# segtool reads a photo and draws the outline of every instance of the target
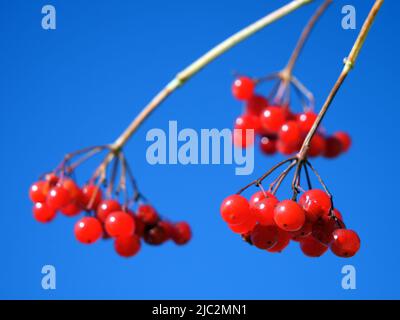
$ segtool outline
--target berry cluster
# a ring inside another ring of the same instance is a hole
[[[260,148],[263,153],[267,155],[271,155],[277,152],[286,155],[294,154],[299,151],[306,135],[310,130],[318,116],[310,108],[306,108],[302,113],[294,113],[290,108],[288,103],[278,103],[270,104],[267,98],[254,92],[258,82],[248,77],[242,76],[235,79],[232,88],[233,96],[237,99],[245,102],[245,112],[236,119],[234,129],[240,130],[234,130],[233,139],[235,145],[244,148],[253,145],[255,141],[254,136],[246,134],[246,130],[250,129],[254,130],[255,135],[260,137],[259,142]],[[327,137],[322,131],[318,131],[312,138],[308,152],[309,157],[323,156],[327,158],[334,158],[345,152],[350,148],[351,142],[351,138],[347,133],[340,131]]]
[[[30,187],[29,196],[34,204],[33,211],[34,218],[38,221],[44,223],[50,222],[55,218],[58,211],[62,214],[69,217],[75,216],[85,211],[87,215],[76,222],[74,230],[75,236],[78,241],[85,244],[90,244],[102,239],[113,238],[115,251],[123,257],[131,257],[138,253],[141,247],[141,239],[151,245],[159,245],[171,239],[178,245],[186,244],[191,239],[191,228],[186,222],[173,223],[162,219],[153,207],[147,204],[142,204],[138,206],[136,213],[113,199],[103,199],[102,189],[93,184],[88,184],[80,188],[73,179],[65,177],[59,177],[53,174],[48,174],[44,179],[35,183]]]
[[[333,209],[331,198],[326,192],[319,189],[311,189],[303,193],[298,201],[288,200],[279,201],[273,193],[262,190],[252,195],[249,201],[244,197],[238,194],[227,197],[222,203],[220,210],[223,219],[234,233],[241,234],[244,239],[258,248],[272,252],[280,252],[287,247],[291,240],[298,242],[303,253],[310,257],[319,257],[330,248],[333,253],[340,257],[353,257],[360,248],[360,240],[356,232],[345,228],[342,216],[337,209]]]

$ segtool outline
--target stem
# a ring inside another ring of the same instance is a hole
[[[350,71],[353,67],[361,49],[364,43],[369,31],[380,8],[383,3],[383,0],[376,0],[365,21],[353,46],[349,55],[345,60],[345,64],[343,69],[327,98],[320,111],[312,127],[307,135],[299,152],[298,156],[300,160],[306,159],[307,154],[310,144],[310,142],[315,133],[323,119],[328,109],[341,86]]]
[[[295,64],[311,32],[319,18],[321,17],[324,12],[332,2],[332,0],[326,0],[316,11],[309,21],[306,26],[303,30],[294,50],[284,70],[290,75],[292,74],[292,71]]]
[[[182,71],[157,94],[132,122],[127,128],[116,140],[111,147],[115,150],[118,150],[122,148],[132,135],[154,110],[164,101],[177,89],[207,65],[234,46],[251,36],[265,27],[301,7],[313,1],[314,0],[294,0],[277,10],[269,14],[233,35],[209,51]]]

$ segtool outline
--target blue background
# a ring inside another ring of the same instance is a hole
[[[342,129],[350,132],[354,143],[349,153],[333,161],[318,158],[314,163],[330,187],[349,227],[357,230],[362,238],[362,249],[355,258],[344,260],[329,253],[318,259],[304,258],[295,242],[282,254],[270,254],[250,247],[229,231],[219,215],[219,206],[222,199],[264,172],[283,156],[265,158],[256,150],[256,166],[252,176],[234,176],[234,165],[185,166],[179,165],[152,166],[147,163],[145,133],[152,128],[168,128],[168,120],[177,120],[179,128],[230,128],[242,105],[233,99],[230,92],[233,71],[260,77],[284,66],[303,26],[316,7],[317,3],[305,7],[267,28],[238,46],[213,63],[174,95],[144,124],[125,148],[142,190],[162,213],[174,220],[188,220],[193,227],[194,237],[190,245],[179,247],[169,243],[161,247],[144,246],[139,255],[131,259],[122,259],[114,253],[111,242],[104,241],[91,246],[77,244],[72,231],[75,220],[59,216],[52,224],[42,225],[33,220],[27,190],[40,174],[53,169],[65,153],[87,146],[111,142],[149,100],[175,73],[223,39],[287,1],[182,1],[22,1],[0,0],[1,49],[0,58],[1,230],[0,298],[48,299],[87,298],[149,299],[154,298],[250,298],[254,299],[307,298],[400,298],[398,231],[400,220],[398,204],[398,120],[400,113],[397,102],[400,47],[397,40],[399,29],[396,13],[400,8],[398,1],[387,1],[379,14],[355,68],[338,94],[323,124],[329,132]],[[342,59],[346,56],[373,1],[356,1],[357,30],[342,30],[341,25],[341,7],[348,2],[335,1],[314,32],[295,69],[296,75],[313,91],[320,107],[342,68]],[[41,28],[41,7],[49,3],[57,8],[57,30],[47,32]],[[41,267],[46,264],[55,265],[57,272],[57,289],[45,291],[41,287]],[[346,291],[341,288],[341,268],[347,264],[355,265],[357,272],[357,289]],[[78,172],[80,183],[88,178],[97,162],[90,162]]]

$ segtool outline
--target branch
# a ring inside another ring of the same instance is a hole
[[[209,51],[178,74],[176,76],[172,81],[167,84],[165,88],[161,90],[139,114],[121,135],[116,140],[112,146],[115,151],[122,148],[132,135],[154,110],[172,94],[177,89],[211,62],[233,47],[262,29],[268,25],[276,21],[299,8],[313,1],[314,0],[293,0],[293,1],[257,21],[233,35]]]

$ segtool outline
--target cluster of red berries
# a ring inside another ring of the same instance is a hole
[[[159,245],[171,239],[178,245],[186,244],[191,238],[191,228],[186,222],[172,223],[166,220],[162,220],[157,212],[151,205],[145,204],[139,205],[136,213],[123,207],[118,201],[111,199],[103,199],[102,190],[93,184],[86,185],[81,188],[70,178],[60,178],[50,173],[46,178],[35,183],[30,188],[29,195],[34,204],[33,213],[35,219],[40,222],[45,223],[49,222],[55,218],[57,211],[68,217],[76,216],[84,210],[88,214],[75,223],[74,231],[76,239],[80,242],[86,244],[94,243],[100,239],[114,238],[114,249],[120,255],[126,257],[134,256],[141,249],[141,238],[145,242],[152,245]]]
[[[333,253],[340,257],[353,257],[360,248],[360,240],[356,232],[345,228],[342,216],[337,209],[332,209],[331,199],[326,192],[318,189],[311,189],[302,194],[298,202],[291,200],[280,201],[270,192],[259,191],[252,195],[249,201],[244,197],[238,194],[227,197],[223,202],[220,209],[223,220],[228,223],[229,228],[234,232],[242,235],[244,239],[258,248],[272,252],[281,252],[292,240],[300,243],[300,247],[305,256],[319,257],[330,248]]]
[[[253,129],[256,135],[260,136],[260,148],[263,153],[269,155],[279,152],[285,155],[289,155],[298,152],[305,137],[310,130],[318,115],[311,111],[305,111],[297,114],[291,111],[288,105],[271,105],[267,99],[263,96],[255,93],[255,89],[256,85],[255,81],[247,77],[240,77],[234,80],[232,88],[233,96],[240,101],[244,101],[246,106],[244,114],[238,117],[235,122],[234,129],[241,129],[239,130],[234,130],[233,139],[235,145],[244,148],[254,144],[254,136],[246,135],[246,129]],[[333,158],[338,156],[349,149],[351,144],[351,138],[347,133],[340,131],[330,136],[326,136],[321,132],[317,132],[312,138],[308,152],[309,157],[323,156],[327,158]]]

